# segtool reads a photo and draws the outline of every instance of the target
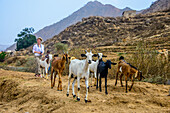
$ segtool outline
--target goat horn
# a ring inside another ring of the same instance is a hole
[[[84,51],[87,53],[87,50]]]
[[[65,55],[64,49],[63,52]]]
[[[68,50],[67,53],[68,55]]]

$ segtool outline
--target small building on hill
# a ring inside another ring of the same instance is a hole
[[[128,11],[124,11],[122,14],[123,17],[128,17],[126,18],[130,17],[134,17],[136,14],[136,10],[132,10]]]

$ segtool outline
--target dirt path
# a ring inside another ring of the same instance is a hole
[[[41,78],[34,77],[32,73],[18,72],[12,71],[8,71],[0,69],[0,113],[15,112],[19,112],[23,113],[27,112],[32,113],[60,112],[64,113],[71,112],[81,113],[94,112],[101,113],[105,112],[108,113],[112,112],[119,113],[138,112],[139,113],[146,112],[150,113],[157,112],[163,113],[164,112],[170,112],[170,96],[166,96],[169,92],[170,86],[166,85],[159,85],[142,82],[136,82],[131,92],[125,93],[125,87],[121,88],[119,82],[116,87],[114,86],[115,80],[110,78],[108,81],[108,95],[105,95],[104,90],[104,84],[102,84],[102,88],[103,92],[97,91],[94,86],[90,89],[89,95],[89,99],[93,102],[86,103],[84,102],[85,94],[85,85],[84,80],[81,80],[81,87],[80,102],[76,102],[76,99],[73,100],[71,86],[70,89],[70,95],[68,98],[66,95],[68,81],[66,76],[62,78],[63,82],[63,91],[57,91],[57,86],[58,82],[52,90],[50,87],[50,80],[46,80]],[[74,89],[77,95],[77,83]]]

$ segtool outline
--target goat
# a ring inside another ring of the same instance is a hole
[[[96,61],[92,61],[91,65],[90,63],[89,66],[91,78],[91,86],[92,88],[92,83],[93,75],[94,73],[95,81],[94,86],[96,86],[97,76],[96,77],[97,71],[97,67],[99,63],[99,60],[103,58],[101,57],[106,57],[108,56],[104,56],[102,53],[98,53],[97,55],[98,59]]]
[[[94,56],[98,56],[96,54],[92,54],[91,50],[90,52],[88,52],[86,50],[86,54],[81,54],[82,57],[86,57],[86,59],[84,60],[79,60],[77,59],[71,60],[69,67],[69,72],[68,83],[67,96],[69,96],[69,91],[71,76],[71,74],[74,78],[72,85],[72,89],[73,93],[72,92],[74,99],[76,96],[74,91],[74,87],[76,79],[77,79],[78,85],[78,90],[77,101],[80,101],[80,95],[79,97],[80,89],[80,80],[81,78],[85,78],[86,90],[86,94],[85,101],[87,104],[88,98],[88,93],[89,85],[88,87],[89,71],[89,63],[90,65],[92,61],[92,57]]]
[[[50,54],[49,53],[48,58],[43,59],[45,60],[41,59],[40,60],[40,69],[44,70],[43,71],[43,78],[44,76],[44,71],[45,69],[46,77],[44,78],[48,79],[48,69],[50,66],[50,62],[52,59],[52,55]]]
[[[58,88],[57,89],[58,91],[62,91],[62,82],[61,78],[63,71],[65,68],[65,62],[68,63],[68,57],[69,57],[68,53],[63,53],[65,54],[61,57],[63,58],[56,58],[52,60],[51,69],[51,87],[52,89],[55,85],[55,79],[57,74],[59,77]],[[54,77],[54,82],[53,79],[53,75]],[[54,72],[54,76],[53,74]]]
[[[128,63],[126,63],[123,56],[122,56],[119,58],[120,62],[119,60],[117,71],[116,78],[115,87],[117,85],[117,81],[119,72],[121,73],[120,78],[121,87],[123,87],[122,80],[123,75],[125,75],[126,89],[126,94],[127,92],[127,85],[128,85],[127,81],[128,77],[131,79],[132,83],[130,88],[129,89],[130,92],[133,86],[134,82],[134,81],[136,78],[140,81],[143,80],[141,79],[145,77],[142,76],[142,72],[135,67]],[[135,76],[132,75],[136,74],[135,75]]]
[[[108,60],[105,62],[103,62],[102,58],[101,60],[100,58],[99,63],[97,67],[97,84],[96,89],[98,89],[98,76],[99,78],[99,83],[100,93],[102,91],[101,88],[101,78],[103,78],[104,76],[105,80],[105,94],[108,94],[107,89],[107,82],[108,68],[111,69],[111,64],[115,65],[118,63],[113,63],[109,60]]]

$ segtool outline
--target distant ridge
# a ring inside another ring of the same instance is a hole
[[[16,49],[16,43],[12,44],[14,45],[8,46],[8,49],[7,47],[5,51],[9,50],[13,50],[12,51]]]
[[[9,48],[9,45],[0,45],[0,51],[4,51],[8,46]]]

